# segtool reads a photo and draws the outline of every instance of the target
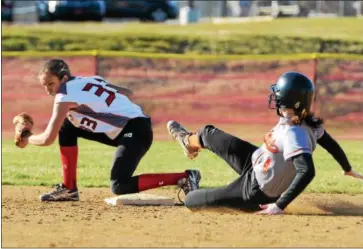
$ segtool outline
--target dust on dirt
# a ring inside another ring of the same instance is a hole
[[[191,211],[181,205],[169,206],[108,206],[103,199],[111,196],[109,188],[81,188],[81,200],[77,202],[49,203],[41,203],[38,198],[40,194],[50,189],[45,187],[28,187],[2,186],[2,246],[7,247],[359,247],[363,246],[363,195],[353,195],[303,194],[287,208],[287,215],[277,216],[261,216],[226,208],[206,209],[202,211]],[[147,193],[176,197],[177,190],[172,187],[148,191]]]

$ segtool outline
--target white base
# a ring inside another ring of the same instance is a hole
[[[106,198],[104,200],[107,204],[115,206],[122,205],[156,205],[173,206],[174,202],[173,198],[168,197],[142,193],[137,193],[139,194],[132,194],[122,195],[114,197]]]

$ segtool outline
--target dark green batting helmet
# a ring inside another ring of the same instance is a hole
[[[292,72],[287,72],[280,76],[276,84],[271,85],[270,89],[271,93],[269,97],[269,108],[276,109],[278,114],[280,115],[279,108],[289,108],[294,109],[296,114],[300,114],[303,110],[310,111],[312,104],[314,93],[314,86],[311,80],[306,76],[300,73],[291,71]],[[275,102],[275,106],[273,106],[272,102]]]

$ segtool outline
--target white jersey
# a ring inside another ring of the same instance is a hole
[[[291,159],[293,157],[303,153],[308,153],[312,154],[315,149],[317,140],[324,134],[324,128],[320,128],[314,129],[308,126],[304,122],[300,125],[293,125],[289,124],[289,120],[281,117],[279,123],[265,135],[264,144],[252,154],[252,163],[256,178],[262,191],[267,195],[271,197],[279,197],[290,185],[296,175],[296,171]]]
[[[98,76],[92,77],[76,77],[62,85],[55,97],[55,103],[66,102],[76,102],[79,106],[75,109],[73,109],[68,112],[68,118],[76,127],[96,133],[104,133],[112,139],[116,138],[128,121],[133,118],[140,117],[147,117],[139,106],[130,101],[129,98],[119,92],[105,81],[102,77]]]

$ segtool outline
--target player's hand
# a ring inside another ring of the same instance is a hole
[[[351,171],[347,172],[343,171],[343,175],[349,176],[360,179],[363,179],[363,175],[355,172],[352,168]]]
[[[28,138],[31,134],[32,135],[31,131],[34,124],[33,120],[31,116],[23,112],[23,113],[16,115],[13,119],[13,123],[15,126],[15,130],[14,141],[16,146],[20,148],[25,148],[28,143]]]
[[[282,214],[283,212],[283,210],[278,207],[275,203],[270,204],[260,205],[261,211],[257,212],[258,215],[275,215]]]

